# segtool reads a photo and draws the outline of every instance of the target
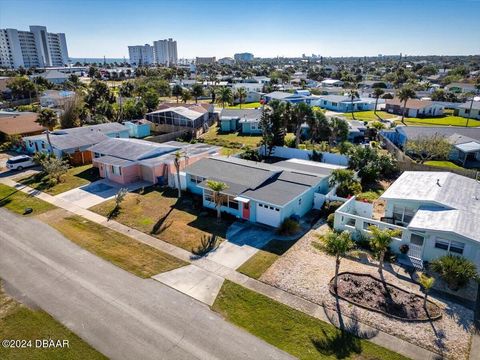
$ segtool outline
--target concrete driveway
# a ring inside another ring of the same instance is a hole
[[[236,270],[239,267],[258,251],[258,250],[275,237],[275,230],[271,228],[259,226],[248,223],[235,222],[227,229],[227,241],[224,241],[218,248],[207,255],[208,259]]]
[[[20,217],[0,208],[0,274],[19,294],[28,298],[94,347],[111,359],[203,359],[207,360],[226,359],[293,359],[293,357],[257,338],[236,326],[229,324],[203,304],[152,279],[141,279],[95,256],[71,242],[49,226],[35,219]]]
[[[69,202],[86,209],[112,198],[116,195],[120,188],[125,187],[130,191],[134,191],[142,187],[150,186],[151,184],[144,182],[137,182],[126,185],[117,184],[106,179],[102,179],[87,185],[67,191],[56,196],[56,197]]]

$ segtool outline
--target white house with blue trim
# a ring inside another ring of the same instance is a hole
[[[221,181],[229,187],[223,193],[226,197],[226,201],[220,210],[241,219],[274,227],[278,227],[285,219],[293,216],[302,217],[315,207],[317,196],[323,199],[329,190],[329,177],[334,169],[344,167],[304,160],[291,159],[272,164],[259,163],[232,157],[210,157],[198,161],[185,169],[187,189],[192,193],[202,196],[203,206],[214,209],[215,205],[212,199],[212,192],[207,185],[208,180]]]
[[[408,252],[404,258],[400,257],[399,260],[406,261],[415,267],[422,268],[425,261],[429,262],[447,254],[452,254],[465,257],[474,262],[480,270],[480,185],[479,181],[448,172],[418,172],[406,171],[380,196],[386,203],[384,213],[381,217],[375,216],[372,204],[357,201],[354,197],[350,199],[335,211],[334,229],[341,231],[347,230],[355,234],[360,233],[369,236],[368,226],[374,225],[380,228],[396,229],[400,231],[400,235],[392,240],[391,249],[398,254],[401,245],[408,245]]]
[[[375,99],[354,98],[353,103],[349,96],[338,95],[322,95],[319,99],[314,101],[312,104],[328,110],[340,112],[351,112],[353,106],[353,111],[362,111],[373,110],[375,105]]]

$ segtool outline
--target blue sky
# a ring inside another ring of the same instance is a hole
[[[213,56],[232,56],[236,52],[251,52],[260,57],[283,56],[299,56],[303,53],[327,56],[356,56],[386,54],[437,54],[441,55],[462,54],[480,54],[480,0],[273,0],[253,1],[245,0],[165,1],[143,0],[132,1],[120,0],[113,1],[107,0],[58,1],[44,0],[26,1],[20,0],[0,0],[0,28],[28,29],[28,25],[44,25],[52,32],[66,32],[70,57],[119,57],[128,56],[128,45],[151,43],[155,40],[172,37],[178,41],[178,57]]]

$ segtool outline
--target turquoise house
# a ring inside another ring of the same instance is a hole
[[[198,161],[185,169],[187,190],[202,197],[203,207],[214,209],[213,193],[206,184],[208,180],[222,181],[228,187],[221,193],[225,195],[225,201],[220,210],[241,219],[274,227],[278,227],[285,219],[293,217],[299,218],[305,215],[315,207],[316,197],[327,194],[329,190],[329,178],[333,169],[322,164],[306,160],[292,159],[273,164],[259,163],[232,157],[210,157]]]
[[[239,131],[244,134],[261,134],[262,132],[260,125],[262,111],[259,107],[258,109],[223,109],[220,115],[219,124],[221,132],[235,132]]]
[[[151,126],[149,121],[141,119],[142,120],[137,120],[125,121],[124,124],[129,130],[129,137],[136,138],[142,138],[146,137],[150,135]]]

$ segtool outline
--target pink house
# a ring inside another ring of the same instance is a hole
[[[172,186],[175,182],[174,176],[177,172],[174,163],[175,155],[178,151],[182,154],[180,165],[181,170],[198,160],[218,153],[219,147],[203,144],[190,144],[173,141],[161,144],[137,139],[112,138],[104,141],[89,148],[92,154],[93,165],[99,169],[100,176],[120,184],[126,184],[142,180],[154,184],[159,183]]]

